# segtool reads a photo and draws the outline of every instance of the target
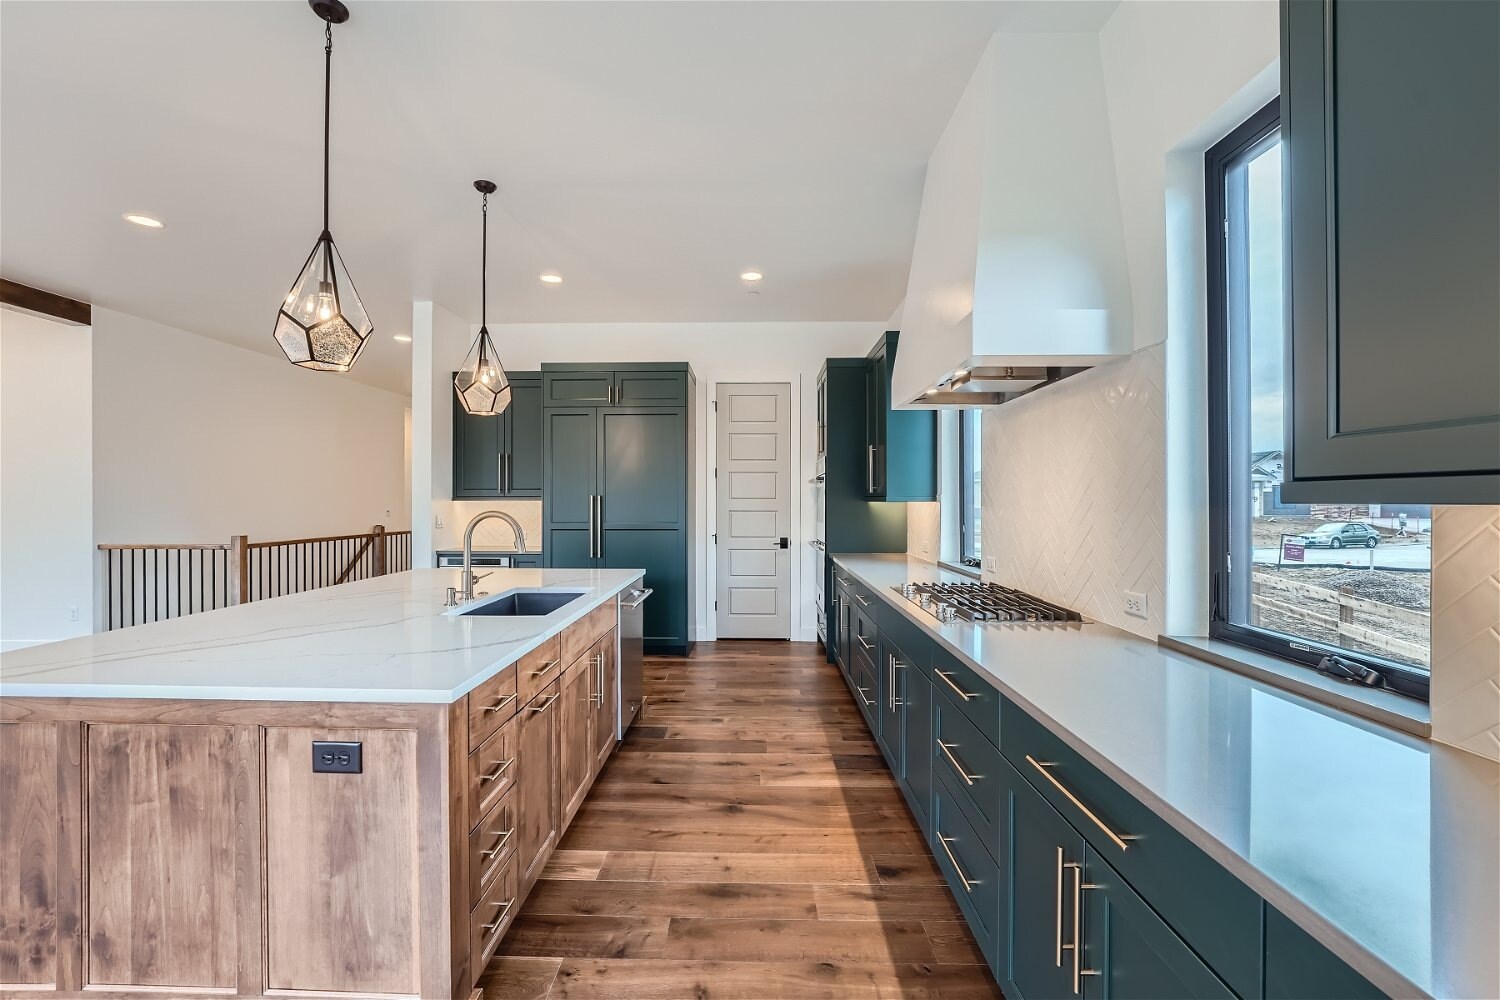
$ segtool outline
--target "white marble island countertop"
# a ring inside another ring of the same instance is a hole
[[[905,583],[964,580],[927,562],[898,555],[836,555],[830,557],[1045,726],[1391,997],[1500,998],[1500,766],[1484,758],[1397,732],[1102,624],[1049,626],[940,623],[889,589]]]
[[[0,697],[111,698],[449,704],[643,577],[640,569],[496,569],[479,584],[495,597],[518,587],[580,591],[584,596],[545,616],[524,617],[452,615],[444,605],[446,590],[460,583],[461,569],[410,571],[135,627],[55,642],[0,654]]]

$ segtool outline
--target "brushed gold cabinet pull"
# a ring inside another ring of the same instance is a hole
[[[953,681],[951,672],[947,672],[935,669],[934,673],[939,677],[955,692],[966,701],[967,701],[979,696],[976,694],[967,692],[962,689]]]
[[[539,714],[545,711],[559,698],[559,694],[555,693],[547,698],[543,703],[537,706],[531,706],[527,709],[534,714]]]
[[[1125,839],[1110,828],[1091,810],[1078,799],[1072,792],[1050,773],[1049,768],[1056,766],[1056,762],[1040,762],[1027,753],[1024,758],[1073,805],[1077,808],[1092,822],[1123,852],[1128,849]]]
[[[1099,975],[1099,970],[1086,970],[1081,968],[1081,955],[1083,946],[1081,931],[1082,891],[1100,888],[1096,885],[1082,882],[1082,863],[1068,863],[1066,867],[1071,868],[1073,875],[1073,942],[1069,946],[1073,953],[1073,965],[1072,986],[1074,995],[1081,994],[1081,977]]]
[[[1055,908],[1055,966],[1061,969],[1063,948],[1062,933],[1062,914],[1064,870],[1064,850],[1059,845],[1056,849],[1056,885]]]
[[[874,645],[867,640],[864,636],[856,634],[856,637],[863,648],[869,651],[874,649]]]
[[[938,739],[937,744],[953,768],[968,786],[973,786],[977,780],[983,780],[983,775],[970,775],[951,750],[957,744],[948,744]]]
[[[861,686],[857,686],[857,690],[859,691],[861,699],[867,707],[875,705],[874,701],[866,696],[865,693],[867,689]]]
[[[499,699],[495,704],[483,708],[483,712],[496,712],[500,711],[511,702],[516,701],[517,695],[507,695]]]
[[[859,601],[862,606],[868,606],[870,602],[861,595],[857,593],[853,596]]]
[[[480,776],[481,782],[487,782],[499,779],[513,764],[514,758],[500,762],[500,763],[493,772],[486,774]]]
[[[486,933],[491,933],[503,923],[515,901],[514,897],[502,904],[497,901],[493,905],[502,907],[501,914],[492,922],[481,925],[481,929]]]
[[[493,848],[486,850],[481,850],[481,855],[487,858],[492,857],[501,852],[514,832],[514,827],[510,830],[492,832],[492,835],[499,835],[501,839]]]
[[[555,659],[545,663],[539,668],[530,672],[530,676],[534,677],[543,675],[552,669],[560,665],[560,659]]]
[[[955,840],[938,831],[938,837],[940,844],[959,877],[967,894],[972,892],[972,887],[981,884],[979,880],[968,878],[952,851],[948,845]]]

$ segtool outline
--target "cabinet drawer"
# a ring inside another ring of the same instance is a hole
[[[862,653],[873,663],[877,654],[878,640],[878,631],[873,616],[870,611],[860,606],[856,598],[851,611],[851,645],[856,652]]]
[[[514,919],[519,908],[520,884],[518,858],[513,856],[504,863],[491,885],[470,915],[470,966],[481,971],[493,956],[498,945]]]
[[[883,599],[877,604],[876,623],[887,643],[899,650],[899,655],[908,666],[921,672],[925,675],[930,673],[935,654],[936,645],[933,639],[919,626]]]
[[[535,649],[523,655],[517,664],[518,708],[526,705],[558,677],[562,666],[560,636],[552,636]]]
[[[950,692],[944,691],[933,698],[933,723],[932,766],[966,802],[971,819],[987,850],[994,856],[999,856],[1001,830],[1003,825],[1002,808],[1004,783],[999,751],[954,704]]]
[[[997,942],[996,931],[999,916],[999,868],[958,805],[958,795],[948,783],[947,776],[939,772],[933,786],[930,845],[936,863],[950,887],[983,953],[994,968]]]
[[[856,650],[851,659],[850,679],[858,706],[872,732],[876,731],[879,692],[870,659],[860,650]]]
[[[949,699],[986,738],[999,745],[1000,709],[1000,696],[997,690],[966,664],[939,648],[935,652],[931,671],[933,688]]]
[[[516,795],[508,791],[501,799],[469,834],[469,853],[470,901],[471,907],[477,907],[486,892],[494,883],[516,852]]]
[[[565,669],[572,666],[578,658],[587,654],[598,640],[615,625],[617,611],[615,602],[612,598],[563,631],[561,638],[561,660]]]
[[[1051,732],[1008,700],[1002,706],[1001,747],[1005,757],[1129,884],[1196,950],[1235,992],[1243,996],[1261,996],[1261,901],[1258,896]]]
[[[1385,995],[1363,978],[1325,947],[1268,904],[1265,913],[1265,997],[1270,1000],[1378,1000]]]
[[[612,399],[614,373],[610,371],[570,371],[566,372],[543,372],[544,405],[568,406],[573,405],[608,405]]]
[[[480,819],[488,813],[514,785],[517,779],[516,742],[518,722],[514,718],[500,727],[480,748],[469,755],[468,795],[470,828],[477,826]]]
[[[493,677],[483,682],[467,695],[467,705],[469,740],[469,750],[475,750],[503,724],[514,716],[518,707],[518,694],[517,677],[520,664],[512,664]]]

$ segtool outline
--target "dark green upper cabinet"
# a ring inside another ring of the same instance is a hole
[[[514,391],[511,403],[501,414],[494,416],[471,416],[465,412],[455,393],[453,399],[453,498],[536,498],[542,496],[542,386],[540,372],[508,373]]]
[[[605,366],[559,364],[546,366],[543,377],[545,402],[548,406],[686,405],[688,374],[680,365],[661,365],[650,363],[618,363]]]
[[[1289,427],[1284,501],[1500,503],[1500,172],[1500,4],[1465,0],[1281,0],[1282,113],[1286,160]]]
[[[863,455],[865,494],[869,499],[892,501],[933,501],[937,499],[937,437],[935,412],[928,410],[892,410],[890,387],[899,334],[887,331],[867,358],[865,440]]]

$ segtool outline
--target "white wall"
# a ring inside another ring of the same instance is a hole
[[[697,614],[691,628],[694,640],[714,636],[712,602],[713,570],[710,537],[713,531],[712,451],[716,444],[711,422],[711,403],[717,382],[750,381],[786,381],[793,385],[799,454],[796,482],[805,484],[815,464],[816,375],[824,360],[831,356],[864,356],[886,328],[882,322],[821,323],[782,322],[778,323],[730,323],[490,325],[503,365],[515,371],[538,370],[541,363],[654,361],[691,363],[698,382],[695,413],[696,471],[693,506]],[[436,467],[450,460],[451,440],[447,375],[467,351],[476,330],[470,325],[459,334],[445,327],[434,333],[434,381],[442,372],[442,403],[433,405],[432,450]],[[806,543],[815,524],[811,488],[803,488],[793,546],[800,562],[794,585],[793,636],[810,642],[816,635],[811,609],[815,555]],[[441,514],[450,527],[433,536],[452,545],[471,511],[491,506],[513,511],[524,525],[539,524],[539,504],[522,501],[473,503],[448,501],[452,470],[433,473],[433,481],[442,480],[442,489],[434,488],[428,523]],[[481,536],[503,546],[509,543],[508,530]]]
[[[0,650],[86,634],[93,629],[94,567],[92,464],[91,329],[0,308]]]
[[[366,530],[376,522],[397,530],[409,526],[406,461],[406,398],[335,374],[304,371],[278,358],[241,349],[154,322],[96,307],[94,311],[94,517],[96,542],[217,543],[236,533],[256,539],[292,538]]]

